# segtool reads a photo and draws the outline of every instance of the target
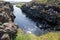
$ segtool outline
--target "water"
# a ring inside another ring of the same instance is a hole
[[[15,6],[14,7],[14,14],[16,17],[14,22],[18,24],[21,29],[26,33],[32,33],[36,35],[39,35],[44,33],[44,31],[40,29],[36,26],[36,22],[33,21],[27,17],[25,16],[27,15],[24,15],[20,8],[19,8]],[[40,24],[40,26],[41,26],[41,25]]]

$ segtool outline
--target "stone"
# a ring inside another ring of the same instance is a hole
[[[0,40],[11,40],[12,37],[17,33],[18,25],[14,24],[16,23],[11,22],[7,22],[7,23],[2,24],[2,26],[0,26]]]
[[[45,25],[44,23],[42,28],[45,29],[49,27],[49,26],[46,25],[50,25],[50,27],[54,29],[54,28],[56,25],[60,25],[60,7],[58,6],[57,8],[57,5],[60,5],[59,3],[58,3],[54,5],[50,4],[52,5],[43,4],[39,3],[40,4],[36,3],[32,2],[34,3],[28,4],[26,4],[21,7],[22,11],[30,18],[33,19],[33,18],[38,20],[42,20],[43,22],[43,20],[47,22]],[[27,5],[27,6],[26,7],[26,5]],[[47,27],[46,28],[46,26],[47,26]],[[54,27],[53,28],[53,26],[54,26]]]
[[[0,2],[0,40],[12,40],[12,37],[17,33],[18,25],[17,26],[14,22],[15,16],[13,13],[14,9],[13,10],[13,5],[9,2]]]
[[[14,13],[13,15],[14,8],[13,10],[13,5],[9,2],[0,2],[0,22],[5,23],[3,22],[8,22],[11,17],[11,21],[14,21],[15,17]]]
[[[11,40],[9,34],[6,33],[2,35],[1,40]]]
[[[16,26],[16,24],[12,22],[7,22],[9,23],[5,23],[3,24],[3,28],[7,33],[11,34],[15,34],[17,32],[18,26],[17,24]]]

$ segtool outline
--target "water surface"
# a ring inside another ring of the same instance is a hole
[[[46,31],[44,31],[40,29],[36,26],[36,22],[33,21],[27,17],[25,16],[27,15],[24,15],[21,9],[15,6],[14,7],[14,14],[16,17],[14,22],[18,24],[21,29],[26,33],[32,33],[36,35],[39,35],[44,33]],[[40,26],[41,26],[41,25],[40,24]]]

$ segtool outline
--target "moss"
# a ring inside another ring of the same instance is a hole
[[[18,7],[21,8],[23,6],[21,5],[25,5],[23,3],[14,4]]]
[[[56,5],[57,8],[60,8],[60,5]]]
[[[33,0],[37,3],[46,3],[48,1],[46,0]]]

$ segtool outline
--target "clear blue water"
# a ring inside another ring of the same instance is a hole
[[[41,30],[36,26],[36,22],[33,21],[27,17],[26,18],[26,14],[25,16],[19,7],[18,9],[18,7],[14,6],[14,14],[16,17],[14,22],[18,24],[20,28],[25,32],[23,33],[32,33],[36,35],[39,35],[44,33],[46,31]],[[40,24],[40,26],[41,26],[41,25]]]

